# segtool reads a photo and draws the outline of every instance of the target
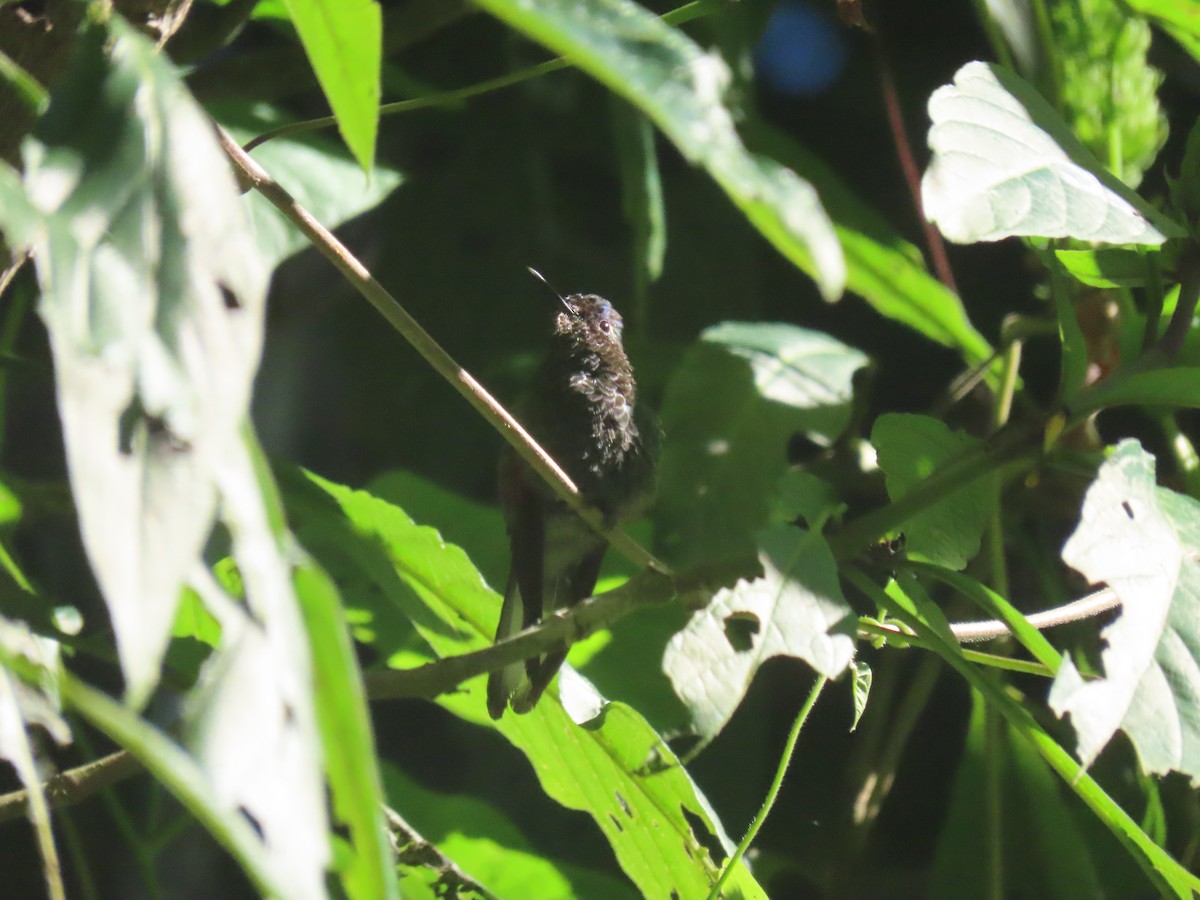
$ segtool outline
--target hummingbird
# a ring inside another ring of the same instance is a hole
[[[554,318],[548,350],[517,418],[576,484],[583,499],[602,513],[607,529],[638,517],[652,501],[661,431],[652,410],[638,401],[636,379],[622,343],[623,319],[609,301],[593,293],[564,296],[555,292],[561,306]],[[511,448],[506,448],[500,463],[500,498],[511,545],[511,564],[496,636],[498,641],[531,626],[558,609],[569,607],[592,595],[608,541],[577,515]],[[518,715],[531,711],[567,656],[565,646],[489,674],[486,701],[492,719],[499,719],[510,705]]]

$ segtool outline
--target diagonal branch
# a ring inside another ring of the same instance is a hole
[[[647,572],[633,578],[621,587],[583,601],[568,609],[560,610],[517,634],[482,649],[438,660],[410,669],[373,671],[365,674],[368,695],[375,700],[411,697],[434,697],[452,690],[466,680],[536,656],[556,646],[573,644],[600,629],[609,626],[638,608],[680,600],[689,608],[705,606],[716,591],[744,577],[753,577],[758,565],[757,560],[747,558],[711,565],[671,578],[655,572]]]
[[[551,486],[555,493],[618,551],[637,566],[669,574],[669,569],[621,529],[607,530],[601,513],[586,503],[568,475],[522,426],[468,371],[458,364],[372,275],[366,267],[324,226],[280,185],[218,125],[217,132],[221,144],[234,166],[239,182],[256,190],[302,231],[310,241],[451,386],[455,388],[514,448],[527,463]]]

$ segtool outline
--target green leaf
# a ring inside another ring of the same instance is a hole
[[[814,278],[826,299],[837,299],[845,284],[845,264],[838,240],[812,186],[776,161],[749,153],[737,133],[733,116],[723,100],[731,75],[719,55],[705,52],[680,30],[671,27],[632,0],[478,0],[481,7],[564,57],[636,106],[658,126],[687,159],[705,168],[758,230],[787,258]]]
[[[666,216],[653,125],[648,119],[614,96],[610,105],[622,193],[622,207],[633,234],[635,284],[635,296],[642,302],[649,284],[661,276],[667,243]]]
[[[531,714],[506,716],[494,724],[486,712],[483,677],[466,682],[455,692],[438,697],[436,702],[466,721],[496,729],[529,758],[547,795],[567,807],[586,811],[600,828],[624,870],[646,897],[703,896],[716,876],[717,866],[705,846],[731,846],[706,800],[662,740],[633,709],[617,702],[605,705],[598,718],[581,727],[564,710],[553,684]],[[395,627],[377,631],[403,640],[399,645],[376,644],[376,649],[396,666],[460,653],[490,645],[501,603],[460,548],[447,543],[435,530],[416,525],[402,510],[375,497],[309,476],[307,484],[293,477],[285,481],[290,511],[304,544],[340,582],[350,607],[367,610],[379,621],[387,621],[399,611],[409,619],[423,642],[417,646]],[[733,884],[748,897],[764,896],[746,868],[739,865]]]
[[[987,729],[987,706],[979,692],[973,690],[971,719],[964,754],[953,783],[949,810],[940,832],[929,888],[930,898],[984,898],[995,893],[989,865],[990,841],[988,814],[1000,816],[1001,843],[999,861],[1005,896],[1040,897],[1096,897],[1113,895],[1101,879],[1087,841],[1050,768],[1010,723],[997,723],[999,728]],[[994,813],[984,808],[983,798],[989,794],[989,774],[1002,808]]]
[[[499,810],[472,796],[436,792],[423,787],[394,765],[384,765],[384,778],[390,803],[421,836],[434,845],[472,878],[499,897],[569,900],[573,898],[633,898],[631,885],[609,876],[546,857],[536,852],[513,822]]]
[[[379,116],[382,45],[382,13],[377,0],[285,0],[289,14],[336,119],[340,133],[363,170],[369,173],[373,165]]]
[[[861,296],[881,315],[905,325],[932,340],[959,352],[969,365],[978,365],[992,357],[992,347],[971,323],[960,299],[927,271],[920,250],[908,242],[849,187],[829,165],[787,135],[760,122],[751,122],[745,127],[752,146],[782,161],[815,186],[833,221],[847,261],[847,289]]]
[[[26,142],[25,193],[41,216],[32,240],[42,292],[40,309],[53,351],[69,471],[87,553],[111,615],[130,699],[143,702],[155,685],[183,583],[200,556],[217,512],[217,469],[240,450],[239,426],[247,414],[259,354],[268,270],[254,250],[227,158],[219,149],[210,122],[188,94],[165,56],[119,18],[110,29],[91,28],[80,38],[73,61],[34,137]]]
[[[877,419],[870,436],[877,453],[879,465],[885,474],[889,498],[897,501],[944,465],[980,442],[960,432],[951,432],[941,421],[923,416],[904,414],[884,414]],[[987,481],[977,479],[944,497],[903,523],[906,556],[918,560],[925,560],[960,571],[979,551],[983,530],[988,520],[991,506],[991,489]]]
[[[43,111],[48,100],[48,93],[42,85],[4,51],[0,49],[0,78],[6,81],[19,100],[34,114],[39,114]]]
[[[764,576],[738,582],[733,588],[720,590],[669,643],[662,663],[678,694],[691,710],[693,727],[703,740],[711,740],[731,718],[759,667],[774,655],[801,657],[823,676],[835,678],[849,665],[854,653],[857,619],[841,593],[835,562],[823,537],[788,526],[777,526],[759,536],[759,557]]]
[[[323,752],[335,817],[342,825],[341,832],[350,849],[349,859],[340,858],[339,873],[347,896],[356,900],[382,900],[400,897],[383,809],[384,797],[368,707],[356,658],[335,585],[319,567],[308,563],[295,570],[295,588],[313,652],[314,692]]]
[[[1120,406],[1162,406],[1180,408],[1200,408],[1200,367],[1173,367],[1169,368],[1126,372],[1118,371],[1108,378],[1082,391],[1071,400],[1069,407],[1072,417],[1077,419],[1104,408]]]
[[[1016,75],[997,66],[972,61],[958,70],[953,84],[938,88],[928,102],[932,124],[928,138],[934,157],[922,180],[923,210],[949,240],[962,243],[997,240],[1012,236],[1068,238],[1115,244],[1161,244],[1167,237],[1184,236],[1179,226],[1164,217],[1108,173],[1083,148],[1040,95]]]
[[[1182,772],[1200,781],[1200,569],[1195,550],[1200,533],[1200,502],[1156,487],[1154,459],[1134,440],[1122,441],[1101,468],[1085,498],[1079,526],[1063,548],[1063,560],[1094,584],[1103,582],[1121,598],[1121,613],[1100,633],[1106,645],[1102,653],[1104,678],[1085,682],[1069,658],[1065,658],[1049,695],[1050,705],[1060,717],[1068,714],[1077,738],[1077,754],[1089,766],[1119,727],[1128,735],[1148,773]]]
[[[1196,60],[1200,60],[1200,24],[1198,20],[1195,0],[1124,0],[1125,4],[1133,10],[1149,18],[1182,45]]]
[[[319,134],[311,133],[300,136],[284,136],[272,140],[254,150],[254,158],[306,209],[330,230],[376,205],[405,181],[402,173],[386,166],[376,166],[368,180],[338,143]],[[273,267],[298,251],[310,246],[311,242],[265,198],[255,191],[245,197],[255,240],[266,262]],[[294,121],[262,103],[223,102],[210,111],[234,139],[243,144],[262,132]]]
[[[788,469],[781,478],[771,499],[771,521],[775,524],[798,524],[820,532],[825,521],[844,506],[839,499],[834,487],[811,473],[797,469]]]
[[[1103,248],[1091,250],[1056,250],[1055,255],[1069,274],[1085,285],[1104,288],[1123,287],[1140,287],[1152,281],[1150,255],[1161,257],[1157,264],[1160,271],[1173,267],[1177,255],[1173,250],[1174,244],[1166,244],[1162,250],[1143,253],[1134,250],[1118,248]]]
[[[1194,234],[1200,226],[1200,121],[1192,127],[1188,135],[1178,177],[1166,176],[1173,210],[1190,226]]]
[[[873,673],[871,667],[863,660],[854,660],[851,664],[851,684],[853,707],[853,716],[849,731],[855,732],[868,703],[873,680]]]
[[[706,330],[698,344],[688,353],[668,384],[662,410],[663,428],[668,435],[661,464],[659,498],[654,510],[657,542],[665,554],[676,562],[708,560],[753,552],[753,533],[767,524],[772,501],[788,464],[786,443],[798,431],[830,444],[850,421],[853,374],[867,363],[866,356],[826,335],[785,324],[725,323]]]

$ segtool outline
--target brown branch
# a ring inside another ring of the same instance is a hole
[[[385,805],[384,810],[388,825],[393,854],[399,865],[427,869],[437,873],[439,877],[433,887],[438,896],[458,897],[464,895],[477,896],[485,900],[499,900],[494,895],[464,872],[434,844],[421,835],[394,809]]]
[[[669,569],[620,529],[607,530],[601,513],[584,501],[569,476],[494,397],[446,352],[330,231],[305,209],[222,129],[218,127],[218,135],[223,148],[233,163],[240,182],[256,190],[298,227],[311,242],[420,354],[449,383],[507,440],[527,463],[552,487],[556,494],[574,510],[618,551],[637,566],[669,574]]]
[[[904,120],[897,84],[884,37],[877,26],[869,26],[863,23],[862,27],[868,32],[878,68],[882,95],[888,124],[891,131],[899,163],[924,235],[925,242],[937,277],[951,293],[959,294],[942,235],[925,215],[921,194],[921,177]]]
[[[737,579],[761,574],[757,561],[747,558],[712,565],[670,578],[654,572],[642,573],[621,587],[586,600],[568,609],[561,610],[513,636],[481,649],[441,659],[410,669],[384,670],[365,673],[368,696],[375,700],[414,697],[431,698],[450,691],[469,679],[536,656],[558,645],[570,645],[615,622],[639,608],[681,599],[685,606],[698,607],[705,605],[719,588],[733,584]]]
[[[576,642],[602,627],[608,626],[640,607],[679,600],[692,609],[702,607],[719,588],[730,585],[739,578],[753,577],[756,564],[747,559],[709,566],[672,579],[650,571],[636,577],[622,587],[587,600],[503,641],[479,650],[438,660],[412,669],[369,672],[364,677],[368,697],[373,700],[432,697],[452,690],[464,681],[534,655],[556,644]],[[51,808],[74,804],[142,770],[140,763],[124,750],[64,772],[48,780],[43,787]],[[1119,597],[1107,587],[1065,605],[1028,616],[1029,623],[1039,631],[1096,616],[1119,605]],[[976,643],[1009,635],[1008,625],[995,619],[979,622],[950,623],[951,632],[962,643]],[[26,815],[28,791],[19,790],[0,796],[0,823]],[[887,623],[877,627],[901,636],[905,631]]]
[[[88,798],[97,792],[113,785],[142,770],[141,764],[127,751],[118,751],[100,759],[63,772],[51,777],[42,785],[48,804],[53,808],[69,806]],[[16,819],[26,815],[29,799],[29,790],[21,789],[0,796],[0,822]]]

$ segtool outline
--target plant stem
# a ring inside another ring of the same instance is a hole
[[[813,686],[808,697],[796,717],[787,738],[779,765],[759,811],[732,856],[726,860],[719,877],[710,890],[707,900],[716,900],[722,887],[741,859],[761,828],[777,797],[796,745],[801,730],[828,680],[823,676],[819,676]]]
[[[372,275],[368,269],[323,225],[281,186],[222,129],[217,127],[219,141],[235,167],[240,182],[256,190],[289,219],[338,270],[417,351],[429,365],[465,398],[580,517],[608,540],[615,549],[640,568],[650,568],[669,574],[669,569],[619,528],[609,530],[600,511],[587,505],[569,476],[508,411],[464,368],[455,361],[436,341]]]
[[[1004,900],[1003,811],[1003,769],[1004,725],[1000,714],[984,699],[984,726],[985,834],[988,861],[987,884],[991,900]]]

